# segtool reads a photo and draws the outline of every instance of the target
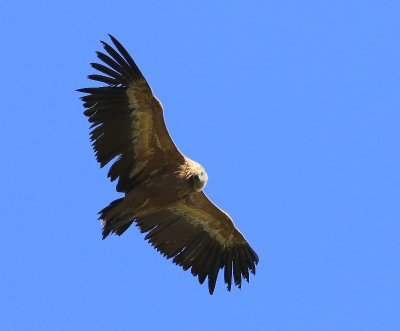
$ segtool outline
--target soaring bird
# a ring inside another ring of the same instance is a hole
[[[232,280],[237,287],[241,288],[242,278],[249,282],[249,271],[255,275],[258,256],[235,226],[229,215],[220,209],[207,197],[203,191],[208,179],[205,169],[198,163],[184,156],[178,149],[168,133],[163,116],[163,109],[158,99],[153,95],[152,90],[127,50],[113,36],[109,35],[114,47],[101,40],[105,52],[96,52],[101,63],[90,63],[100,73],[88,75],[89,79],[106,84],[100,87],[81,88],[77,91],[85,93],[81,99],[92,130],[90,136],[97,160],[102,167],[112,161],[108,176],[112,181],[117,180],[116,190],[124,194],[123,198],[115,200],[99,212],[103,230],[102,234],[104,240],[111,232],[121,236],[134,222],[142,233],[146,233],[145,239],[163,255],[168,259],[173,257],[173,262],[197,276],[201,285],[208,277],[208,287],[211,295],[214,291],[219,269],[224,269],[224,280],[230,292]]]

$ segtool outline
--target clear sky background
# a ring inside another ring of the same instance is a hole
[[[0,330],[271,330],[275,331],[400,330],[400,150],[400,2],[376,0],[254,1],[99,1],[87,2],[3,1],[1,5],[1,147]],[[122,236],[102,240],[96,213],[119,195],[106,177],[106,169],[100,170],[90,146],[88,124],[76,89],[90,85],[85,76],[93,72],[89,66],[109,32],[115,35],[129,50],[163,104],[167,125],[175,142],[184,153],[204,165],[210,177],[205,192],[230,215],[261,258],[256,275],[240,289],[227,292],[220,278],[213,296],[196,279],[156,253],[134,226]]]

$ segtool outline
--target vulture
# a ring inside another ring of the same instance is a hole
[[[220,269],[223,269],[224,281],[230,292],[233,283],[241,289],[242,279],[249,281],[249,272],[255,275],[258,256],[234,224],[229,215],[215,205],[203,192],[208,176],[203,166],[183,155],[176,146],[171,138],[164,122],[162,105],[154,95],[146,80],[130,55],[117,39],[109,35],[113,45],[102,41],[104,52],[96,52],[100,63],[90,63],[97,73],[89,75],[88,79],[100,82],[102,86],[83,88],[76,90],[85,94],[82,98],[85,114],[91,124],[90,136],[97,160],[102,168],[111,162],[108,175],[111,181],[117,180],[116,190],[124,196],[112,202],[98,213],[103,228],[102,235],[104,240],[111,232],[121,236],[133,223],[137,226],[151,245],[164,256],[196,276],[202,285],[207,278],[209,293],[213,294]]]

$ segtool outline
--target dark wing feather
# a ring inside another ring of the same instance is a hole
[[[142,232],[148,232],[145,238],[160,252],[167,258],[173,258],[174,263],[181,266],[184,270],[191,269],[191,273],[198,278],[202,284],[208,276],[208,285],[210,294],[213,293],[220,268],[224,270],[224,280],[230,292],[232,281],[232,273],[235,286],[241,287],[242,278],[249,282],[249,271],[255,275],[255,266],[259,261],[258,257],[243,236],[235,227],[230,217],[211,202],[202,191],[194,194],[184,201],[167,208],[136,219],[136,223]]]
[[[92,125],[91,138],[97,159],[102,167],[111,161],[115,160],[108,172],[108,176],[112,181],[118,178],[117,191],[127,192],[151,172],[165,166],[170,163],[182,162],[183,157],[174,144],[165,126],[162,106],[152,93],[151,89],[137,66],[127,51],[114,37],[110,37],[116,49],[102,41],[106,53],[97,52],[97,56],[102,63],[91,63],[92,67],[101,73],[88,75],[89,79],[107,84],[105,86],[79,89],[79,91],[87,94],[81,98],[84,103],[85,110],[84,114],[89,117],[89,121]]]

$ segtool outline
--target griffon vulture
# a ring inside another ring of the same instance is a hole
[[[92,80],[105,83],[105,86],[78,89],[86,95],[81,98],[92,129],[90,136],[97,160],[102,167],[113,161],[108,173],[111,181],[118,180],[116,188],[118,192],[124,193],[124,197],[114,201],[99,213],[103,228],[103,240],[111,233],[122,234],[134,223],[139,227],[140,231],[148,234],[144,237],[163,255],[185,270],[190,269],[193,275],[197,276],[201,285],[207,277],[210,295],[214,290],[219,270],[224,268],[224,280],[230,292],[233,278],[235,285],[240,288],[243,278],[249,281],[249,271],[255,275],[258,257],[244,237],[234,225],[229,215],[212,203],[203,192],[208,177],[203,167],[198,163],[184,156],[175,145],[168,132],[163,119],[163,108],[132,58],[126,50],[114,37],[110,35],[114,48],[103,41],[105,52],[96,52],[101,63],[91,63],[92,67],[101,73],[87,76]]]

